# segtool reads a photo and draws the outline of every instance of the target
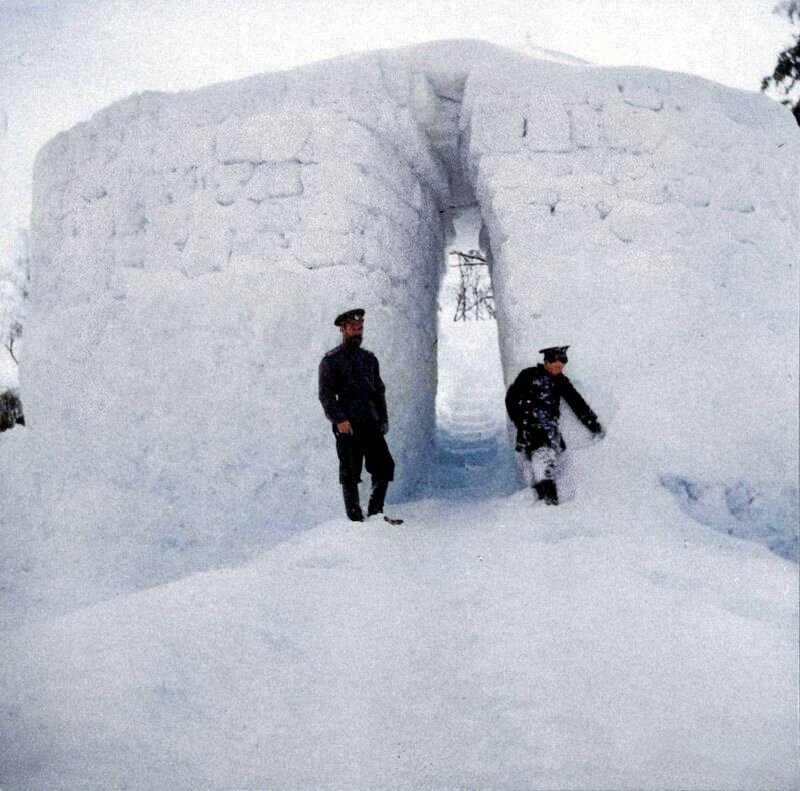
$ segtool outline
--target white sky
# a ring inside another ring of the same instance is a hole
[[[108,103],[140,90],[179,90],[237,78],[263,71],[278,70],[336,55],[444,38],[479,38],[525,51],[535,47],[560,51],[603,65],[642,65],[693,73],[736,87],[758,91],[761,78],[772,70],[777,54],[791,37],[788,22],[772,14],[773,0],[526,0],[163,0],[0,0],[0,261],[8,257],[17,228],[28,226],[32,164],[36,151],[55,133],[87,118]]]

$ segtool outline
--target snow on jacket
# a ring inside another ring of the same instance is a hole
[[[346,420],[356,424],[370,423],[380,425],[388,422],[384,383],[381,378],[377,357],[370,351],[360,348],[351,348],[341,345],[324,355],[319,367],[319,398],[327,418],[335,425]]]
[[[563,398],[586,428],[595,433],[601,431],[597,417],[564,374],[551,375],[540,365],[522,370],[507,391],[505,402],[508,414],[517,429],[516,449],[529,451],[547,445],[564,450],[565,446],[559,430],[560,402]]]

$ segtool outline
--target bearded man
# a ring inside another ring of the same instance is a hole
[[[340,328],[342,343],[324,356],[319,367],[319,398],[326,416],[332,425],[339,462],[339,476],[347,517],[353,521],[365,521],[360,503],[358,485],[361,481],[361,471],[364,464],[371,477],[372,488],[368,506],[367,516],[382,514],[389,482],[393,480],[395,465],[384,436],[388,430],[388,418],[384,384],[381,378],[378,360],[373,353],[362,348],[364,317],[365,311],[359,308],[346,311],[335,318],[334,325]]]

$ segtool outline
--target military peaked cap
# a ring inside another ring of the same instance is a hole
[[[545,361],[551,362],[557,359],[562,359],[565,363],[567,359],[566,352],[570,345],[564,346],[557,346],[540,349],[539,352],[544,355]]]
[[[354,309],[342,313],[337,316],[334,322],[335,326],[340,327],[347,321],[362,321],[366,310],[359,308]]]

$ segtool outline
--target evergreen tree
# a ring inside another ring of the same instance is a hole
[[[794,42],[779,54],[777,63],[773,75],[763,78],[761,88],[763,92],[770,89],[778,95],[784,97],[780,99],[781,103],[790,107],[799,126],[800,124],[800,30],[794,34]],[[774,9],[776,13],[785,14],[793,25],[800,25],[800,0],[785,0]]]

